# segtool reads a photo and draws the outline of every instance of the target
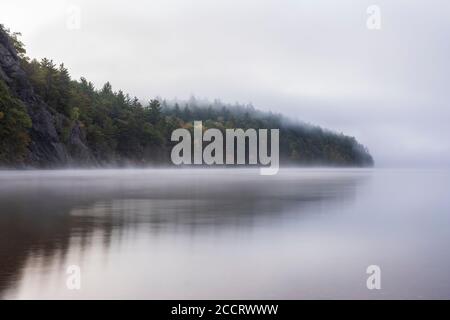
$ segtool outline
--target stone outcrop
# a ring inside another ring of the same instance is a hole
[[[88,163],[95,164],[95,160],[85,143],[85,138],[78,124],[73,125],[68,143],[64,144],[61,140],[57,132],[56,123],[55,119],[64,116],[51,111],[47,104],[34,92],[33,88],[20,64],[20,59],[9,37],[4,31],[0,29],[0,79],[6,83],[14,95],[23,102],[32,121],[32,127],[29,132],[31,140],[29,147],[29,152],[27,156],[26,165],[37,167],[55,167]]]

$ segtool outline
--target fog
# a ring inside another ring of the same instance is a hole
[[[115,89],[121,89],[142,99],[156,97],[187,99],[192,95],[213,100],[218,98],[225,102],[251,103],[258,109],[280,112],[290,117],[356,136],[372,152],[378,167],[448,166],[450,158],[449,99],[449,53],[450,3],[446,1],[403,0],[389,1],[338,1],[327,0],[305,1],[207,0],[97,1],[44,1],[1,0],[0,22],[13,30],[22,32],[29,56],[38,58],[49,57],[58,63],[64,62],[76,79],[83,76],[100,86],[109,80]],[[369,30],[366,26],[368,5],[377,4],[381,11],[381,30]],[[79,11],[79,23],[72,23]]]
[[[377,299],[446,299],[450,296],[449,205],[450,172],[446,170],[338,169],[283,169],[275,176],[260,176],[257,169],[208,169],[128,170],[50,170],[0,172],[0,298],[5,299]],[[367,290],[367,267],[373,264],[381,267],[382,290]],[[82,290],[67,290],[67,267],[74,265],[82,270]]]

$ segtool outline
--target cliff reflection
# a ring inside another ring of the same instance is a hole
[[[356,188],[366,177],[365,172],[312,171],[286,170],[275,176],[259,176],[256,170],[87,170],[83,171],[48,171],[0,172],[0,297],[19,286],[26,276],[30,265],[40,260],[40,270],[48,270],[57,261],[59,274],[64,274],[68,252],[76,247],[82,256],[95,242],[99,252],[107,256],[123,238],[151,234],[155,236],[166,233],[186,233],[195,235],[206,230],[219,231],[225,229],[243,229],[248,233],[259,226],[279,223],[283,215],[301,216],[305,208],[309,208],[308,213],[314,212],[314,207],[334,204],[340,201],[349,201],[353,198]]]

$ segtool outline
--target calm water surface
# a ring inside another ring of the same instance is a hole
[[[450,171],[291,169],[281,170],[277,176],[259,176],[257,170],[184,170],[142,170],[4,171],[0,173],[0,299],[41,298],[75,299],[104,298],[188,299],[357,298],[450,298]],[[366,267],[373,264],[380,265],[382,290],[367,290],[366,285]],[[81,290],[67,290],[67,268],[70,264],[81,267]]]

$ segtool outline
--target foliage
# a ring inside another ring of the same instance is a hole
[[[23,161],[25,156],[30,139],[27,131],[32,125],[31,120],[27,113],[25,108],[21,101],[13,97],[10,93],[8,88],[4,82],[0,79],[0,163],[11,164]]]
[[[214,127],[223,130],[227,128],[280,128],[280,157],[286,162],[305,165],[312,164],[358,166],[371,165],[373,161],[367,150],[352,137],[345,136],[303,123],[292,122],[280,115],[256,110],[251,106],[224,104],[217,100],[211,103],[207,101],[200,101],[193,97],[187,101],[169,101],[152,100],[144,106],[137,98],[132,98],[121,91],[114,91],[109,81],[101,89],[96,89],[92,83],[83,78],[78,81],[71,79],[70,74],[63,64],[57,65],[51,60],[45,58],[40,61],[26,57],[23,45],[18,39],[18,34],[9,34],[21,58],[21,63],[35,91],[48,105],[55,118],[63,118],[57,129],[62,141],[68,145],[71,128],[77,123],[85,135],[87,146],[100,163],[130,163],[168,162],[172,143],[170,139],[172,130],[181,127],[189,127],[193,120],[202,120],[205,127]],[[2,83],[1,88],[0,131],[2,150],[0,162],[8,161],[15,157],[23,157],[29,138],[25,130],[31,126],[30,120],[19,100],[10,96],[6,86]]]
[[[20,39],[21,33],[19,32],[11,32],[9,28],[5,28],[3,24],[0,24],[0,31],[2,31],[6,33],[9,37],[18,55],[21,59],[28,59],[26,56],[26,51],[25,46]]]

